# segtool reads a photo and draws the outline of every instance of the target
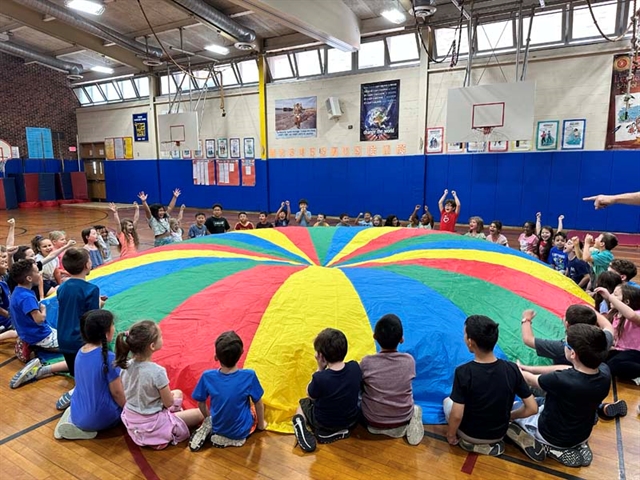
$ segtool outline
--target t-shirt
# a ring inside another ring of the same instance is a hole
[[[29,344],[35,344],[41,341],[47,337],[52,333],[52,329],[46,322],[36,323],[30,313],[35,310],[39,310],[38,302],[35,295],[32,290],[18,285],[13,291],[9,308],[13,325],[20,339]]]
[[[534,233],[527,237],[524,233],[521,233],[518,238],[519,243],[521,252],[535,255],[537,258],[537,252],[538,238]]]
[[[257,228],[255,229],[268,228],[274,228],[274,225],[270,222],[265,222],[264,224],[260,222],[258,222],[255,227]]]
[[[339,222],[334,226],[339,227],[351,227],[351,225],[350,224],[346,224],[341,222]]]
[[[503,234],[499,234],[496,240],[495,238],[495,241],[491,234],[486,237],[487,241],[507,247],[509,246],[508,241],[508,240]]]
[[[150,361],[145,361],[141,362],[134,360],[130,360],[128,368],[122,371],[121,375],[126,401],[126,408],[134,412],[144,415],[150,415],[160,412],[164,407],[160,394],[160,390],[169,385],[169,380],[165,368],[157,364]]]
[[[117,235],[118,241],[121,247],[120,252],[120,259],[125,258],[129,256],[137,254],[137,248],[134,240],[132,234],[126,234],[121,231]]]
[[[554,340],[535,338],[535,349],[538,356],[552,359],[554,364],[561,365],[572,365],[566,358],[564,352],[564,342],[561,340]],[[607,341],[607,349],[609,349],[613,346],[614,340],[613,334],[607,330],[603,330]]]
[[[71,401],[71,423],[84,430],[91,431],[98,431],[106,429],[118,423],[120,417],[121,409],[112,396],[108,385],[120,376],[120,368],[113,365],[115,357],[113,352],[107,352],[107,358],[108,372],[103,371],[104,361],[101,348],[96,348],[86,353],[79,351],[75,361],[75,388]]]
[[[561,272],[565,272],[567,268],[568,264],[568,254],[562,250],[554,246],[551,249],[549,253],[549,264],[556,270]]]
[[[226,218],[222,217],[217,217],[211,216],[205,221],[205,225],[207,229],[210,234],[219,234],[224,233],[231,228]]]
[[[100,249],[91,249],[85,248],[89,255],[90,260],[91,258],[92,269],[94,269],[104,264],[104,260],[102,255]]]
[[[636,288],[640,288],[640,285],[634,282],[630,281],[628,281],[627,284],[631,286]]]
[[[443,209],[441,212],[440,226],[440,230],[442,231],[455,232],[455,226],[458,216],[458,215],[455,211],[447,212]]]
[[[536,250],[536,255],[539,259],[545,263],[548,263],[548,259],[549,253],[548,251],[545,255],[545,250],[548,244],[548,240],[540,239],[538,245],[537,252]]]
[[[42,265],[41,272],[44,280],[55,281],[54,274],[55,269],[57,268],[59,263],[58,258],[56,258],[48,263]],[[42,263],[45,258],[42,254],[37,254],[35,257],[35,261]]]
[[[523,399],[531,396],[531,392],[516,364],[508,361],[498,359],[491,363],[480,363],[472,361],[457,367],[455,371],[453,387],[450,397],[453,402],[464,405],[464,413],[459,428],[465,435],[478,439],[485,439],[490,440],[502,438],[506,433],[510,419],[510,414],[516,394]]]
[[[597,279],[601,273],[608,270],[609,265],[614,258],[613,254],[609,250],[605,250],[599,251],[593,247],[590,251],[592,259],[592,262],[595,279]]]
[[[486,240],[487,236],[483,233],[476,233],[468,232],[463,236],[479,239]]]
[[[75,353],[82,347],[83,343],[80,331],[80,319],[84,313],[99,308],[100,294],[98,286],[81,279],[75,278],[69,278],[57,289],[58,307],[58,321],[57,325],[59,346],[61,351],[65,353]]]
[[[255,371],[248,369],[240,369],[227,375],[219,370],[208,370],[203,373],[199,380],[191,398],[199,402],[205,402],[210,399],[210,411],[213,432],[232,439],[243,439],[249,436],[253,423],[253,417],[251,412],[250,399],[254,404],[261,399],[264,393]]]
[[[575,283],[579,284],[582,279],[590,272],[590,268],[588,263],[582,260],[577,257],[572,258],[567,261],[568,271],[568,275]]]
[[[204,236],[208,235],[207,228],[204,224],[201,226],[196,225],[198,224],[192,224],[189,229],[188,232],[188,238],[195,238]]]
[[[8,284],[4,281],[0,279],[0,307],[5,310],[9,311],[10,304],[10,296],[11,298],[10,290]],[[0,315],[0,327],[8,328],[11,324],[10,315],[10,311],[9,316],[5,317],[5,316]]]
[[[358,222],[358,226],[367,227],[372,227],[373,225],[372,221],[367,222],[364,220],[359,220]]]
[[[310,223],[312,214],[311,213],[311,212],[307,210],[303,216],[301,211],[300,211],[295,214],[295,220],[299,222],[299,226],[308,227]]]
[[[153,216],[147,220],[150,227],[153,231],[155,237],[156,236],[163,235],[170,232],[169,217],[165,215],[163,218],[157,219]]]
[[[363,387],[361,408],[364,416],[369,423],[378,428],[383,428],[387,425],[396,425],[408,422],[412,417],[414,406],[412,391],[412,381],[415,377],[415,360],[410,354],[398,352],[381,352],[377,354],[365,356],[360,363],[362,374]]]
[[[249,222],[248,221],[245,225],[241,224],[243,223],[237,222],[235,226],[234,230],[238,231],[239,230],[252,230],[255,228],[254,227],[253,223]]]
[[[342,369],[337,371],[328,369],[314,373],[307,390],[310,397],[315,400],[314,414],[318,425],[329,428],[348,428],[357,421],[359,413],[358,402],[362,377],[361,369],[356,361],[348,361]]]
[[[275,222],[275,227],[286,227],[288,226],[290,222],[288,218],[286,218],[282,220],[281,219],[277,219]]]
[[[547,392],[544,408],[538,420],[538,427],[540,435],[549,443],[557,447],[564,448],[573,447],[587,440],[591,433],[597,408],[607,396],[610,388],[611,378],[609,367],[603,363],[596,374],[586,374],[572,368],[541,375],[537,377],[540,387]]]
[[[622,329],[621,335],[617,335],[615,346],[615,350],[633,350],[640,351],[640,325],[637,324],[629,320],[625,320]],[[616,315],[612,323],[614,330],[617,334],[619,326],[622,320],[621,315]],[[640,314],[640,311],[636,311],[637,314]]]

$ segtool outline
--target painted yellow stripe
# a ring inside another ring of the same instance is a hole
[[[372,330],[360,298],[349,280],[339,269],[332,269],[316,266],[310,266],[288,278],[272,298],[263,316],[248,352],[244,366],[255,370],[264,390],[265,416],[271,430],[292,433],[291,419],[295,412],[299,399],[306,397],[306,389],[313,373],[317,370],[313,342],[318,333],[328,327],[340,329],[346,336],[349,346],[346,360],[359,359],[376,351],[372,335]]]
[[[351,254],[381,236],[398,230],[397,228],[387,227],[379,227],[377,228],[368,228],[364,229],[354,236],[348,244],[344,246],[342,250],[332,258],[330,262],[327,263],[327,266],[331,266],[339,261],[343,258]]]
[[[266,240],[283,249],[306,260],[310,264],[315,263],[299,248],[282,232],[274,229],[262,229],[259,237]],[[233,233],[240,234],[250,235],[253,237],[257,236],[249,231],[239,231]]]
[[[592,304],[594,300],[579,287],[572,280],[547,266],[513,255],[506,255],[501,253],[464,249],[439,249],[427,250],[423,249],[403,252],[391,255],[387,257],[354,263],[342,266],[343,268],[354,267],[365,264],[391,264],[403,261],[421,259],[446,259],[475,261],[499,265],[528,274],[551,285],[567,291],[577,297]]]
[[[114,263],[107,264],[92,272],[90,278],[91,280],[123,271],[157,262],[177,260],[193,258],[213,258],[236,259],[245,259],[268,262],[276,262],[294,265],[299,265],[300,263],[293,260],[287,260],[261,257],[257,255],[249,255],[223,251],[207,250],[167,250],[122,260]]]

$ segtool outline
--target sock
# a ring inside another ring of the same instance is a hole
[[[53,375],[53,373],[51,370],[51,366],[49,365],[42,365],[38,370],[36,374],[36,378],[39,379]]]

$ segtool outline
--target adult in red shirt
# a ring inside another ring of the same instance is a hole
[[[455,232],[455,225],[460,212],[460,206],[461,204],[457,196],[455,191],[451,191],[453,198],[445,200],[449,190],[445,189],[443,194],[438,202],[438,206],[441,213],[440,226],[441,231]]]

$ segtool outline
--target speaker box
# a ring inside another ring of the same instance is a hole
[[[343,113],[340,106],[340,100],[336,97],[329,97],[325,102],[328,115],[329,119],[339,118]]]

